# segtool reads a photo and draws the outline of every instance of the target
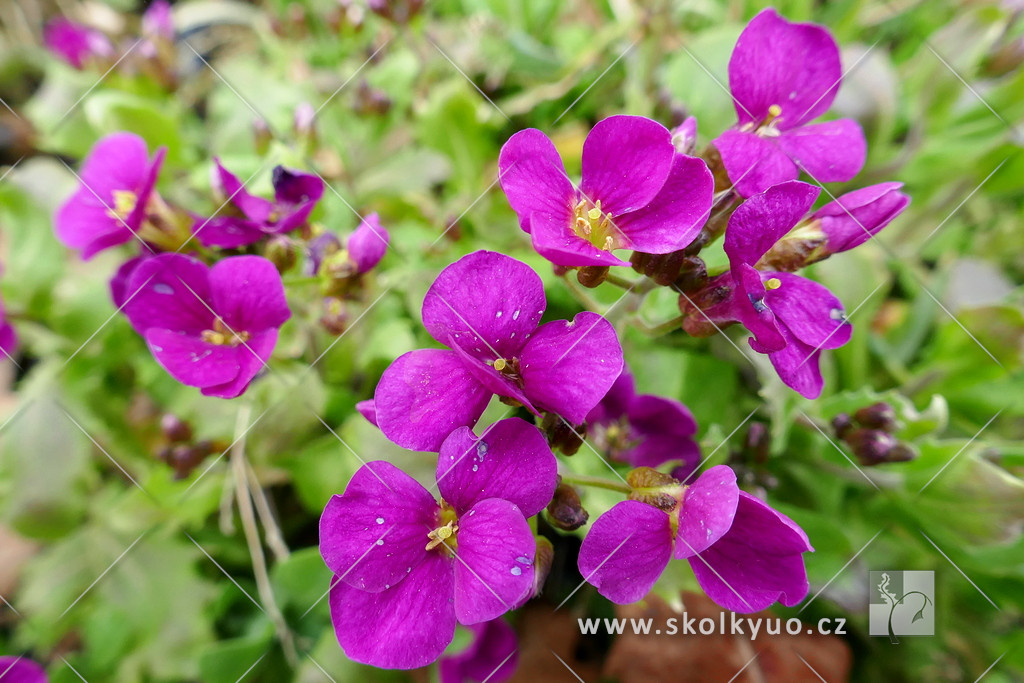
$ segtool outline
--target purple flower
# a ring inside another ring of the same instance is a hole
[[[13,359],[13,355],[16,351],[18,346],[18,338],[15,331],[6,318],[5,311],[2,299],[0,299],[0,357],[0,361],[4,358]]]
[[[43,38],[45,46],[50,52],[59,57],[76,69],[83,69],[90,59],[110,57],[114,54],[114,48],[110,41],[102,32],[63,18],[57,18],[46,25]]]
[[[357,403],[355,407],[358,412],[369,422],[375,426],[378,426],[377,421],[375,404],[373,400],[365,400]]]
[[[656,467],[671,460],[684,460],[684,468],[691,470],[699,463],[700,449],[694,438],[697,430],[697,424],[691,412],[679,401],[652,395],[636,395],[634,378],[626,367],[622,373],[604,398],[586,417],[587,430],[612,458],[637,466]]]
[[[817,220],[826,240],[824,247],[827,254],[849,250],[865,242],[895,219],[910,204],[910,198],[900,190],[904,184],[897,182],[887,182],[866,187],[845,194],[823,206],[811,216],[811,220]]]
[[[333,271],[343,276],[362,274],[372,270],[384,256],[390,243],[390,236],[387,230],[382,226],[377,213],[371,213],[362,220],[358,228],[349,235],[343,249],[341,240],[335,234],[328,232],[321,234],[309,242],[308,249],[309,260],[308,271],[311,275],[319,273],[324,264]]]
[[[172,41],[175,35],[171,5],[165,0],[155,0],[142,15],[142,31],[144,36]]]
[[[671,559],[688,559],[700,586],[714,602],[730,610],[746,613],[759,611],[778,601],[792,607],[806,596],[808,585],[802,554],[813,550],[806,535],[793,521],[737,487],[735,475],[729,467],[720,464],[704,472],[691,486],[675,485],[661,488],[659,492],[673,497],[675,506],[667,510],[635,499],[618,503],[596,521],[581,545],[578,562],[581,574],[611,601],[622,605],[640,600],[649,592]]]
[[[478,439],[467,426],[455,430],[441,445],[436,474],[440,503],[421,485],[389,462],[372,461],[356,472],[343,495],[331,498],[320,521],[320,549],[326,564],[336,575],[330,594],[332,618],[340,645],[350,659],[378,667],[407,669],[426,665],[436,660],[452,640],[457,622],[467,625],[493,620],[526,600],[532,592],[536,544],[526,518],[540,512],[553,497],[557,464],[541,432],[525,421],[513,418],[496,422]]]
[[[289,232],[303,226],[323,193],[324,183],[317,175],[288,170],[281,166],[274,167],[272,180],[275,193],[274,201],[252,195],[246,191],[241,181],[215,159],[215,174],[213,183],[239,215],[214,216],[208,219],[198,218],[193,229],[200,242],[205,246],[225,248],[236,248],[254,243],[269,235]]]
[[[581,424],[613,384],[623,368],[622,351],[613,327],[602,316],[589,312],[578,313],[571,322],[562,320],[539,324],[546,306],[542,282],[528,265],[498,253],[477,250],[444,269],[427,292],[422,309],[423,323],[433,338],[450,349],[421,349],[402,355],[383,373],[374,397],[378,425],[389,439],[405,448],[435,451],[450,432],[458,427],[475,425],[493,394],[522,405],[537,415],[543,410],[559,414],[572,424]]]
[[[204,395],[228,398],[239,397],[265,365],[276,344],[279,328],[290,316],[280,275],[270,262],[256,255],[225,258],[211,268],[194,258],[176,254],[160,254],[138,264],[129,275],[127,291],[132,294],[123,309],[133,327],[143,336],[157,361],[177,380],[187,385],[199,387]]]
[[[13,656],[0,656],[0,679],[5,683],[47,683],[48,679],[46,673],[42,667],[33,661],[25,658]]]
[[[88,259],[100,251],[129,241],[139,237],[166,149],[159,148],[153,158],[149,158],[146,144],[141,137],[128,133],[116,133],[105,137],[96,144],[86,159],[80,174],[82,185],[59,209],[55,218],[55,231],[58,239],[68,247],[82,250],[82,259]]]
[[[729,299],[719,306],[703,311],[708,318],[717,322],[740,321],[754,336],[749,342],[754,351],[767,354],[783,382],[805,397],[812,398],[819,396],[823,386],[819,363],[822,349],[836,349],[849,341],[853,328],[846,320],[842,303],[823,285],[791,273],[756,270],[755,266],[777,241],[787,234],[806,214],[819,193],[818,187],[797,181],[788,181],[744,201],[731,216],[726,231],[724,248],[730,262],[730,272],[711,281],[707,287],[731,286],[733,291]]]
[[[468,626],[473,635],[473,640],[466,650],[456,655],[442,657],[439,662],[439,671],[440,683],[502,683],[510,678],[514,674],[518,661],[518,649],[515,631],[503,620],[499,618],[485,622]]]
[[[738,126],[725,132],[713,142],[737,192],[743,196],[751,196],[779,183],[797,178],[802,168],[820,182],[848,181],[859,172],[865,161],[866,143],[859,125],[850,118],[813,124],[808,123],[827,112],[843,79],[838,47],[827,30],[814,24],[790,23],[769,7],[755,16],[741,34],[729,61],[729,81],[738,117]]]
[[[684,248],[696,236],[710,213],[714,180],[703,161],[676,153],[671,133],[659,123],[639,116],[612,116],[596,124],[583,144],[581,185],[577,189],[569,179],[554,144],[540,130],[528,129],[514,134],[502,148],[499,161],[501,184],[523,230],[530,234],[536,251],[558,266],[630,265],[612,254],[614,249],[631,249],[647,253],[664,254]]]

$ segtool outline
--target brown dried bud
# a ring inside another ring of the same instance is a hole
[[[609,266],[585,266],[578,269],[577,276],[578,282],[585,287],[594,288],[604,282],[610,270]]]
[[[579,528],[589,520],[589,514],[583,507],[578,494],[572,486],[560,482],[552,500],[546,508],[549,523],[553,526],[562,530],[571,531]]]
[[[551,541],[542,536],[536,536],[536,551],[534,565],[534,573],[533,596],[536,597],[540,595],[552,568],[554,556],[554,549]]]
[[[552,449],[557,450],[568,456],[575,455],[583,444],[583,428],[576,429],[567,424],[564,419],[554,413],[549,412],[544,415],[541,426],[541,430],[545,434]]]

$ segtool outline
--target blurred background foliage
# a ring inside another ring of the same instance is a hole
[[[531,248],[495,181],[498,149],[515,130],[534,126],[553,136],[572,173],[590,125],[617,112],[646,115],[672,126],[689,113],[698,117],[701,147],[736,119],[725,85],[728,56],[744,22],[764,5],[741,1],[433,0],[406,25],[375,16],[356,0],[183,1],[173,7],[177,38],[169,81],[123,62],[114,70],[73,70],[40,47],[43,23],[59,15],[90,23],[130,46],[143,8],[130,0],[15,2],[0,6],[0,134],[3,300],[23,342],[17,368],[8,362],[0,415],[0,652],[26,653],[47,664],[52,681],[239,681],[405,680],[407,674],[371,671],[345,660],[335,641],[323,595],[330,577],[316,550],[318,514],[364,459],[390,459],[418,474],[431,473],[430,455],[402,453],[354,412],[391,359],[432,342],[417,321],[422,297],[438,270],[469,251],[489,247],[528,261],[546,281],[550,319],[571,317],[581,305]],[[869,137],[869,162],[855,182],[828,187],[832,194],[888,179],[902,181],[913,202],[904,215],[863,248],[817,265],[811,272],[844,300],[856,330],[851,344],[825,357],[826,394],[813,403],[784,388],[760,357],[750,362],[741,329],[700,341],[675,333],[651,340],[632,322],[660,322],[677,314],[675,298],[659,293],[615,318],[640,391],[679,398],[693,410],[710,464],[729,462],[805,528],[817,550],[807,560],[814,599],[801,618],[848,617],[852,680],[1024,680],[1024,485],[1023,224],[1024,25],[1019,4],[963,1],[780,0],[774,6],[789,19],[821,22],[836,34],[848,73],[832,114],[857,117]],[[330,183],[313,221],[342,234],[356,228],[358,215],[378,211],[393,243],[339,338],[322,330],[316,285],[289,286],[293,313],[268,374],[237,402],[205,398],[167,376],[110,301],[106,282],[129,252],[103,254],[84,264],[54,240],[50,217],[77,182],[71,171],[100,136],[125,129],[169,150],[158,191],[200,216],[218,209],[208,187],[213,156],[267,194],[273,164],[313,168]],[[268,551],[272,594],[300,656],[293,662],[278,644],[232,500],[228,446],[243,436],[253,481],[266,491],[290,553]],[[916,569],[936,571],[936,637],[904,639],[898,647],[867,635],[867,570]],[[920,454],[917,460],[858,470],[828,422],[880,399],[897,406],[904,440]],[[188,421],[211,454],[182,479],[158,457],[164,412]],[[577,585],[573,539],[550,530],[560,553],[544,599],[555,606]],[[754,422],[770,428],[770,458],[752,458],[743,441]],[[672,601],[696,583],[674,564],[657,589]],[[612,614],[587,588],[570,602],[572,615]],[[574,649],[575,661],[599,667],[609,643]],[[601,461],[584,450],[570,464],[581,473],[607,474]],[[317,112],[312,128],[294,125],[296,109],[309,104]],[[587,493],[592,519],[615,498]],[[603,311],[619,292],[592,291]]]

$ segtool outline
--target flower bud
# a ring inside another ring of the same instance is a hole
[[[826,240],[819,260],[835,253],[851,249],[865,242],[896,218],[910,204],[910,198],[900,190],[902,183],[890,182],[870,186],[845,194],[823,206],[811,216],[811,220],[818,222]]]
[[[832,426],[837,437],[843,440],[845,437],[854,426],[853,421],[849,415],[845,413],[841,413],[832,418]]]
[[[627,484],[633,489],[628,496],[628,500],[636,500],[653,506],[665,511],[670,511],[677,505],[684,490],[679,481],[670,475],[658,471],[649,467],[638,467],[630,472],[626,478]]]
[[[585,287],[594,288],[604,282],[610,270],[609,266],[585,266],[579,268],[577,272],[577,279],[579,283]]]
[[[161,417],[160,426],[162,434],[167,441],[173,443],[179,443],[190,442],[193,437],[193,432],[190,424],[172,413],[166,413]]]
[[[268,241],[265,248],[264,257],[271,261],[279,272],[283,273],[291,269],[295,264],[297,260],[296,247],[295,243],[288,236],[278,234],[271,237]]]
[[[273,137],[267,122],[262,118],[256,118],[252,124],[252,132],[255,150],[258,155],[263,156],[268,152]]]
[[[547,517],[550,524],[559,529],[570,531],[577,529],[587,522],[589,514],[583,507],[578,494],[572,486],[560,482],[556,489],[552,500],[547,507]]]
[[[661,286],[669,286],[679,277],[682,269],[688,258],[681,250],[667,254],[655,255],[634,253],[631,263],[636,271],[641,273],[652,279]]]
[[[325,297],[323,300],[323,313],[320,319],[321,325],[331,334],[336,335],[340,335],[347,329],[350,316],[344,301],[335,297]]]
[[[887,462],[890,451],[898,445],[897,440],[889,433],[881,430],[864,428],[856,428],[849,432],[844,439],[850,446],[860,463],[864,465],[875,465]]]
[[[675,146],[677,153],[685,155],[692,155],[695,150],[697,137],[697,121],[695,117],[689,116],[678,126],[672,129],[672,141]]]
[[[766,463],[770,455],[771,439],[771,434],[765,424],[758,422],[752,422],[748,430],[744,442],[744,452],[754,463],[761,464]]]
[[[534,582],[532,594],[534,598],[541,595],[544,586],[552,568],[554,556],[554,549],[551,541],[542,536],[536,536],[536,551],[534,563]]]
[[[703,260],[696,256],[685,256],[682,263],[682,267],[678,276],[675,281],[675,285],[681,290],[685,292],[697,291],[705,286],[709,279],[706,265]]]
[[[899,426],[896,417],[896,413],[892,406],[887,403],[881,402],[876,403],[862,408],[856,411],[853,417],[861,425],[868,428],[884,430],[891,433],[897,431]]]
[[[391,99],[382,91],[373,87],[365,80],[361,80],[356,92],[355,109],[356,113],[363,116],[374,115],[381,116],[387,114],[392,105]]]

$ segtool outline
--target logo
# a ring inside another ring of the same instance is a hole
[[[892,644],[899,644],[899,636],[934,636],[934,571],[870,571],[869,576],[870,589],[869,612],[869,632],[871,636],[888,636]]]

